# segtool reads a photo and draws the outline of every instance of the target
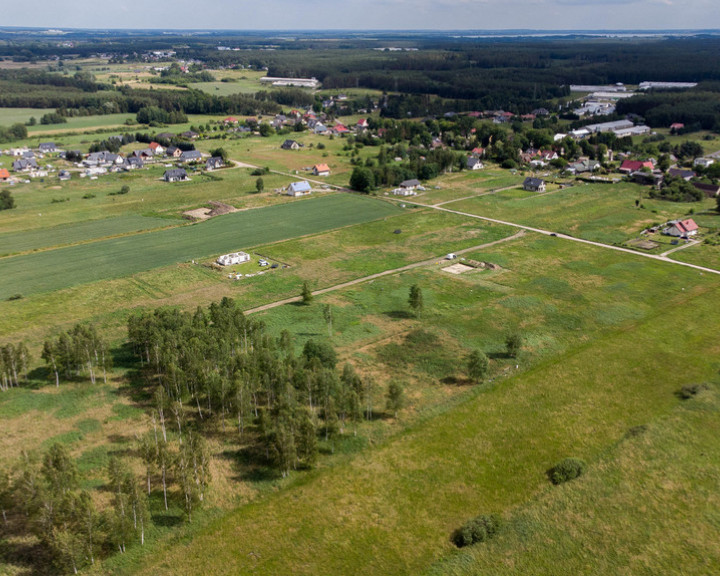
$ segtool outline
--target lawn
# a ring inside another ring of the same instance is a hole
[[[25,295],[58,290],[94,281],[118,278],[151,269],[271,242],[327,230],[396,214],[400,209],[387,203],[357,196],[339,194],[320,198],[312,198],[252,211],[239,212],[194,225],[133,236],[113,239],[33,254],[8,258],[0,261],[0,273],[5,279],[0,290],[0,299],[18,293]]]
[[[0,126],[9,126],[16,123],[27,123],[31,117],[35,117],[38,122],[44,114],[54,112],[55,109],[18,108],[0,108]]]

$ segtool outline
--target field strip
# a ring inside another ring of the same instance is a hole
[[[496,189],[492,189],[488,191],[484,191],[468,196],[456,199],[448,200],[431,205],[431,207],[436,208],[450,203],[457,202],[483,196],[496,194],[497,193],[518,188],[518,185],[514,185]]]
[[[663,255],[644,254],[630,249],[601,243],[547,230],[519,224],[451,209],[436,205],[429,205],[405,200],[404,203],[413,204],[422,207],[443,211],[459,215],[530,231],[545,235],[552,236],[598,247],[626,253],[641,257],[688,267],[704,272],[720,275],[720,271],[718,270],[671,259]]]
[[[669,255],[678,251],[686,249],[686,248],[700,244],[700,242],[696,240],[693,240],[681,246],[672,249],[661,254],[659,255],[662,257],[666,257]]]
[[[313,295],[320,295],[338,290],[386,276],[396,274],[420,267],[432,265],[445,256],[438,256],[433,258],[419,262],[412,263],[401,267],[384,271],[318,290],[312,292]],[[491,242],[480,245],[467,248],[455,251],[455,254],[462,254],[486,248],[522,237],[526,233],[523,229],[513,235]],[[270,309],[287,304],[302,301],[302,296],[297,296],[274,302],[243,311],[246,315]]]

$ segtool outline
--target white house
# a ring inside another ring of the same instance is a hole
[[[223,266],[233,265],[241,263],[250,261],[250,257],[247,253],[243,252],[238,252],[234,253],[226,254],[221,256],[217,259],[217,263]]]
[[[309,182],[305,181],[300,181],[296,182],[293,182],[287,187],[286,192],[287,195],[296,197],[310,194],[312,190]]]
[[[483,163],[481,162],[479,158],[471,156],[467,159],[467,163],[466,165],[468,170],[476,170],[483,169],[484,167]]]
[[[668,222],[668,226],[663,230],[663,234],[678,237],[687,238],[696,235],[698,230],[698,226],[693,219],[688,219],[684,220],[674,220]]]
[[[713,164],[714,163],[714,159],[710,158],[696,158],[693,163],[694,166],[699,167],[706,168]]]

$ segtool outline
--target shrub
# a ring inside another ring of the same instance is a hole
[[[550,469],[549,474],[551,480],[553,484],[558,485],[581,476],[584,473],[586,466],[585,462],[576,458],[566,458]]]
[[[501,524],[500,518],[496,515],[482,515],[470,520],[452,533],[451,541],[459,548],[488,540],[495,536],[499,529]]]
[[[96,197],[96,195],[92,193],[87,193],[82,196],[83,199],[91,199]]]
[[[691,385],[685,385],[678,391],[678,395],[681,399],[686,400],[691,398],[698,394],[700,391],[708,389],[707,384],[693,384]]]

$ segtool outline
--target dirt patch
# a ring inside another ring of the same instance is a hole
[[[238,211],[235,207],[216,201],[209,202],[210,207],[206,208],[201,208],[184,212],[183,213],[183,217],[193,220],[206,220],[213,217]]]
[[[638,240],[633,240],[628,243],[629,246],[645,250],[651,250],[658,247],[660,244],[654,241],[643,239],[636,239]]]
[[[473,267],[461,263],[457,263],[447,267],[443,268],[442,267],[442,271],[457,275],[473,270]]]

